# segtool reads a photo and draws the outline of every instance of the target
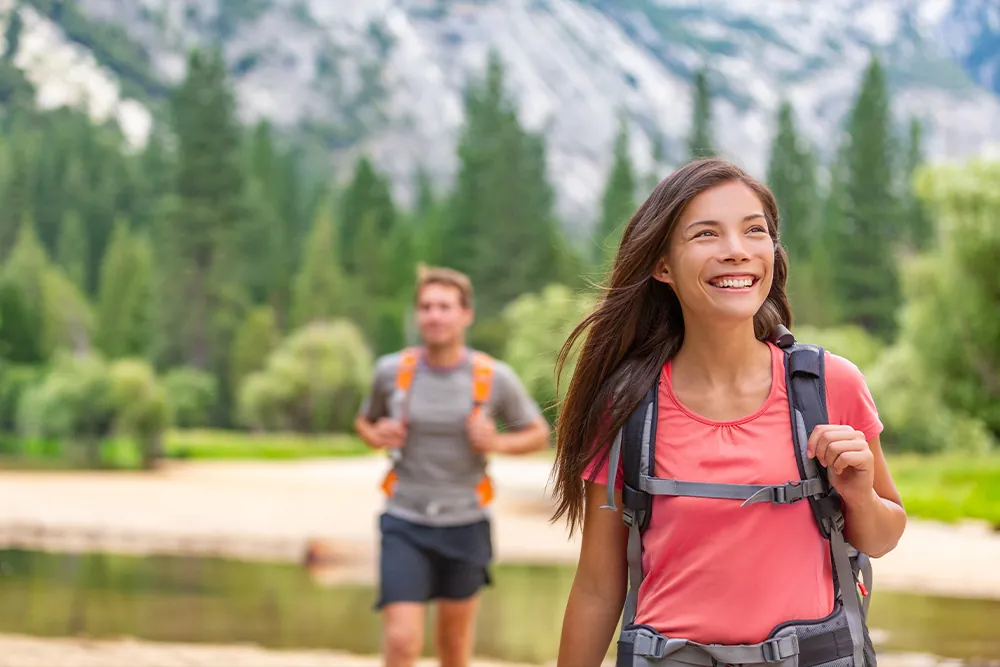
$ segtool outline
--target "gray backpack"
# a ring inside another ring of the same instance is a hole
[[[802,479],[772,486],[706,483],[657,478],[651,462],[655,461],[658,383],[654,383],[616,437],[610,452],[607,508],[616,510],[614,499],[615,477],[621,459],[624,482],[622,494],[624,523],[629,527],[627,554],[629,574],[629,588],[622,616],[616,667],[669,666],[673,667],[770,664],[780,667],[876,667],[876,657],[866,624],[872,580],[869,557],[850,547],[843,535],[844,519],[839,496],[827,481],[826,470],[806,455],[808,435],[817,424],[827,423],[823,348],[798,343],[787,329],[779,326],[773,341],[783,350],[795,455]],[[681,638],[665,637],[650,626],[635,624],[638,589],[644,575],[642,568],[642,535],[649,523],[653,495],[688,496],[744,501],[742,506],[763,502],[790,504],[806,499],[810,503],[821,535],[830,543],[836,601],[831,615],[813,620],[790,620],[775,627],[763,643],[747,645],[704,645]]]

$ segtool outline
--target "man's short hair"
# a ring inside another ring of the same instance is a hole
[[[471,308],[473,303],[473,289],[471,281],[467,275],[456,270],[445,267],[433,267],[420,263],[417,268],[417,281],[414,295],[415,301],[419,299],[419,295],[424,287],[431,284],[438,284],[453,287],[459,290],[461,305],[465,308]]]

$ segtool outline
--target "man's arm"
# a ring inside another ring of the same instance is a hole
[[[388,396],[385,379],[393,372],[387,358],[381,358],[376,363],[369,392],[362,403],[354,421],[355,432],[367,446],[377,449],[400,447],[405,439],[405,428],[399,422],[389,419]]]
[[[495,452],[512,455],[526,454],[544,449],[548,444],[550,428],[546,420],[542,417],[538,417],[527,425],[517,430],[496,434]]]
[[[491,440],[489,449],[499,453],[513,455],[525,454],[541,450],[547,447],[549,440],[550,428],[537,404],[531,397],[520,380],[510,367],[501,362],[497,362],[494,379],[497,396],[497,415],[500,422],[507,426],[505,432],[496,432],[494,425],[491,433],[487,433],[487,440]]]

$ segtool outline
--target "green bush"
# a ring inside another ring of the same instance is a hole
[[[18,406],[22,396],[28,389],[41,382],[44,377],[45,370],[42,366],[14,364],[2,364],[0,368],[0,431],[12,431],[16,429],[17,423]]]
[[[594,303],[594,295],[577,293],[565,285],[553,284],[536,294],[524,294],[509,305],[502,311],[508,334],[503,359],[515,370],[532,396],[552,419],[557,413],[557,404],[562,397],[575,367],[576,352],[568,359],[557,395],[555,369],[558,353],[574,327],[581,322]]]
[[[162,381],[173,416],[172,422],[181,428],[194,428],[203,426],[208,423],[210,413],[217,403],[219,395],[216,376],[193,367],[178,367],[172,369],[165,374]]]
[[[170,425],[171,415],[166,393],[158,381],[152,368],[146,362],[135,359],[116,360],[110,367],[109,374],[111,383],[110,392],[114,415],[114,432],[119,435],[132,438],[139,446],[143,467],[151,467],[156,460],[162,456],[161,438],[163,431]]]
[[[109,464],[108,456],[115,460],[140,460],[148,467],[159,454],[159,438],[169,423],[169,407],[165,393],[159,384],[151,367],[144,361],[136,359],[122,359],[109,364],[98,355],[76,355],[59,351],[43,380],[25,391],[18,407],[17,419],[18,429],[25,442],[43,442],[48,438],[62,441],[62,453],[69,463],[97,467]],[[122,454],[129,443],[135,454]]]
[[[239,418],[243,424],[258,430],[288,430],[302,432],[344,431],[349,429],[365,392],[368,388],[374,361],[372,353],[358,327],[348,320],[316,321],[292,333],[268,359],[264,369],[249,375],[242,383],[238,399]]]
[[[906,343],[899,343],[886,351],[866,375],[886,430],[881,438],[889,451],[895,450],[925,453],[947,451],[979,453],[991,450],[994,445],[993,437],[982,421],[949,408],[940,395],[939,380],[928,375],[914,348]]]
[[[863,371],[871,367],[879,358],[885,348],[884,343],[861,327],[856,325],[844,325],[839,327],[823,328],[808,326],[795,327],[794,333],[797,341],[801,343],[820,345],[830,352],[851,361]]]
[[[97,356],[78,356],[62,352],[56,355],[44,380],[24,393],[18,408],[18,426],[22,436],[62,438],[67,444],[69,458],[96,467],[100,464],[100,444],[103,437],[110,432],[113,416],[113,405],[111,393],[111,380],[106,363]]]

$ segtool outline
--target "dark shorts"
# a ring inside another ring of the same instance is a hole
[[[385,513],[378,519],[381,533],[380,558],[380,590],[375,609],[396,602],[425,602],[436,599],[464,599],[474,596],[480,588],[491,583],[489,568],[492,557],[491,526],[487,519],[470,525],[440,527],[420,525]]]

